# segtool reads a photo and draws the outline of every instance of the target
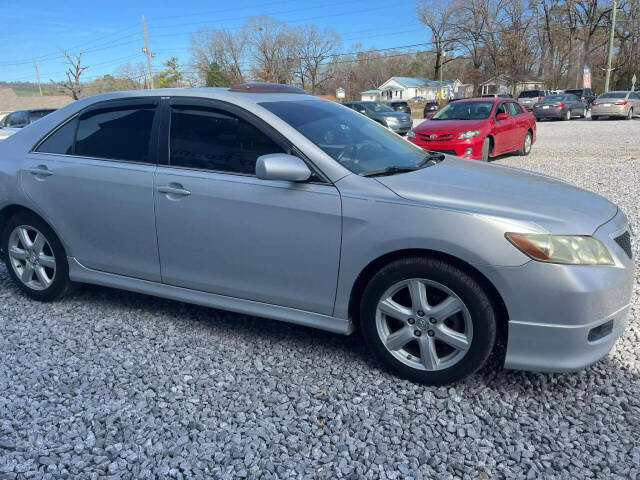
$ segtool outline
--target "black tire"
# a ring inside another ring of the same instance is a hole
[[[625,120],[632,120],[633,118],[633,108],[631,107],[626,117],[625,116]]]
[[[360,323],[364,339],[370,349],[386,368],[398,375],[412,381],[432,385],[441,385],[457,381],[475,372],[483,366],[492,351],[496,337],[496,316],[492,304],[483,288],[465,271],[443,260],[420,257],[413,257],[395,261],[382,268],[370,281],[365,290],[361,302],[361,311]],[[439,370],[423,370],[409,366],[396,358],[385,346],[378,333],[376,318],[378,303],[385,292],[393,285],[404,280],[415,278],[427,279],[443,285],[455,293],[468,309],[473,327],[473,334],[469,348],[461,359],[450,367]]]
[[[14,281],[19,288],[30,297],[36,300],[46,302],[55,300],[63,296],[71,290],[72,284],[69,279],[69,270],[66,253],[60,241],[55,233],[43,220],[33,213],[27,212],[21,212],[16,214],[7,221],[1,235],[2,249],[4,253],[3,257],[7,270]],[[31,288],[22,281],[17,275],[11,263],[9,256],[9,240],[12,232],[19,226],[29,226],[35,228],[45,236],[56,262],[55,269],[55,275],[51,284],[48,288],[42,290],[38,290]]]
[[[522,142],[522,147],[516,152],[521,156],[528,156],[531,151],[532,145],[531,140],[532,142],[532,136],[531,132],[528,131],[525,135]],[[527,139],[529,139],[529,144],[528,148],[526,147],[527,143]]]
[[[491,140],[487,137],[483,142],[481,153],[481,157],[482,161],[484,161],[488,162],[490,158],[490,156]]]
[[[596,121],[600,119],[600,117],[596,115],[592,115],[591,118],[592,121]]]
[[[584,108],[579,118],[586,118],[587,112],[587,108]]]
[[[567,109],[567,112],[562,116],[562,120],[565,121],[571,120],[571,109]]]

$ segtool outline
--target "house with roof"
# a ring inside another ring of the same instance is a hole
[[[541,89],[545,89],[545,83],[542,81],[534,79],[526,79],[515,81],[507,74],[500,74],[489,79],[479,85],[481,95],[490,94],[510,94],[516,97],[523,91],[528,90]]]
[[[376,101],[387,102],[391,100],[408,99],[418,96],[424,97],[428,100],[437,100],[441,82],[423,77],[408,77],[394,76],[385,82],[376,89],[368,90],[361,93],[361,101]],[[473,86],[463,84],[459,79],[445,79],[442,83],[444,98],[464,98],[470,95],[473,90]],[[468,87],[471,87],[470,92]]]

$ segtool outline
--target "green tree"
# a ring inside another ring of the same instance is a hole
[[[160,88],[173,87],[177,87],[181,86],[184,80],[184,74],[180,71],[179,59],[173,56],[163,63],[166,68],[154,77],[154,85]]]
[[[206,86],[211,87],[227,87],[231,86],[231,81],[227,73],[223,71],[219,65],[215,62],[211,62],[208,67],[206,71],[206,78],[205,82]]]

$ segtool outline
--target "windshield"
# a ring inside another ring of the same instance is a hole
[[[488,118],[493,107],[493,102],[470,102],[458,101],[453,103],[450,103],[433,116],[431,120],[475,120]]]
[[[312,100],[259,103],[265,108],[290,125],[338,162],[353,173],[362,174],[383,170],[392,167],[413,167],[422,163],[428,153],[372,120],[333,102]]]
[[[541,94],[542,92],[538,90],[533,90],[531,91],[523,91],[519,96],[519,98],[528,98],[541,96]]]
[[[627,94],[627,92],[621,91],[616,91],[618,92],[612,92],[604,93],[598,98],[625,98]]]
[[[362,105],[366,108],[375,112],[383,112],[381,113],[388,112],[394,112],[394,110],[388,106],[385,105],[377,102],[362,102],[361,105]]]
[[[561,95],[555,94],[557,95],[552,95],[546,96],[542,98],[542,102],[553,102],[562,101],[566,99],[566,95]]]

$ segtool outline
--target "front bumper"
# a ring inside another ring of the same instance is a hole
[[[409,138],[409,141],[426,150],[435,151],[470,159],[482,159],[482,145],[485,137],[480,135],[472,138],[463,140],[455,139],[443,141],[438,140],[434,141],[425,140],[419,137],[415,138]]]
[[[559,372],[571,371],[583,368],[597,361],[607,354],[626,326],[634,278],[635,263],[613,239],[629,228],[626,217],[619,211],[616,216],[597,230],[594,235],[608,247],[615,261],[615,266],[576,266],[552,264],[531,261],[519,267],[478,267],[493,283],[502,296],[509,315],[508,336],[505,368],[525,370]]]

